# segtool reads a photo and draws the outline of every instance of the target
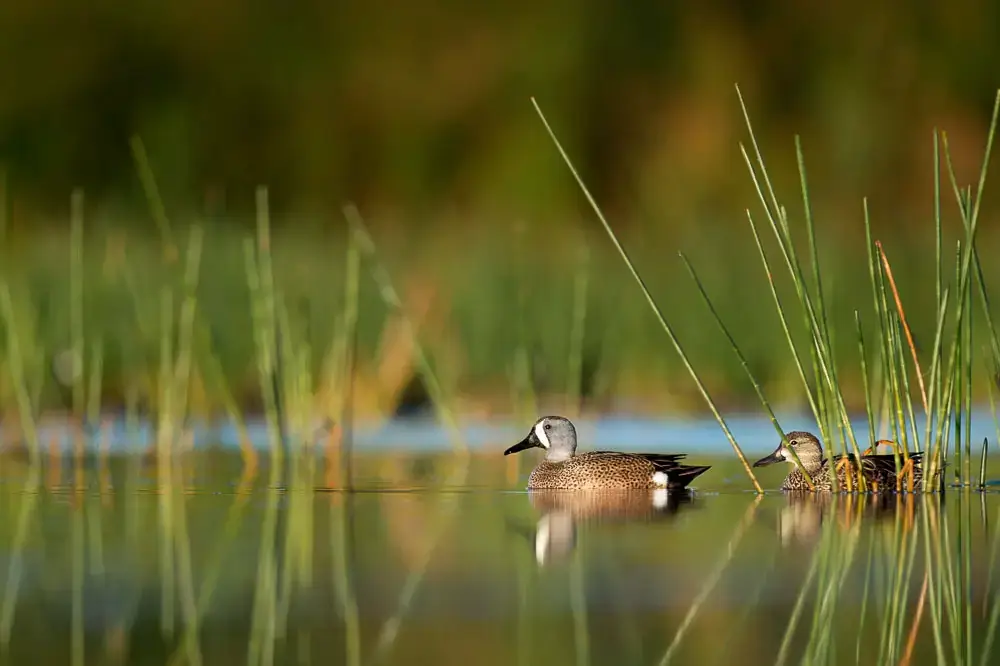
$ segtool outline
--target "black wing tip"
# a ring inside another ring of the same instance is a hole
[[[674,490],[683,489],[687,487],[694,479],[710,469],[711,465],[701,466],[693,466],[681,465],[668,472],[668,488]]]

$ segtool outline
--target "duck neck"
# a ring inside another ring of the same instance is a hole
[[[574,453],[575,452],[563,449],[549,449],[546,454],[545,459],[546,462],[555,463],[561,463],[566,461],[573,457]]]
[[[799,461],[802,465],[802,469],[811,476],[821,472],[825,465],[826,461],[824,458],[820,457],[816,458],[808,457],[800,457]]]

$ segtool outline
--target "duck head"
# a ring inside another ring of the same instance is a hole
[[[803,431],[788,432],[784,437],[787,443],[781,442],[771,454],[756,461],[752,467],[760,467],[783,461],[793,463],[795,459],[790,450],[793,450],[804,468],[808,471],[819,469],[822,465],[823,451],[819,441],[813,434]]]
[[[576,432],[572,422],[562,416],[546,416],[537,421],[524,439],[505,450],[504,456],[532,448],[541,448],[546,451],[545,460],[551,462],[562,462],[574,456],[577,444]]]

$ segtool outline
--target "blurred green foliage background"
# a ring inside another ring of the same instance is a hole
[[[223,0],[128,3],[44,1],[0,4],[0,162],[3,168],[4,264],[20,307],[35,315],[39,338],[51,354],[68,344],[66,265],[70,191],[81,186],[86,194],[88,337],[106,346],[109,400],[140,355],[122,350],[135,343],[131,299],[108,266],[116,252],[134,267],[152,304],[160,287],[150,262],[159,241],[136,174],[129,138],[142,138],[170,218],[179,229],[194,221],[206,226],[205,316],[230,383],[249,405],[256,390],[240,238],[252,230],[255,185],[269,186],[278,279],[319,353],[333,336],[341,298],[344,228],[340,206],[353,200],[365,214],[404,296],[433,301],[428,345],[453,396],[485,395],[489,410],[506,409],[518,349],[531,359],[533,386],[557,394],[565,388],[574,291],[586,275],[585,396],[610,409],[613,398],[701,409],[691,385],[546,136],[528,99],[535,96],[628,247],[716,395],[738,405],[753,401],[739,369],[674,255],[688,252],[774,400],[799,404],[798,390],[743,211],[760,209],[737,144],[747,139],[734,86],[739,83],[775,182],[788,201],[799,202],[793,136],[802,136],[834,320],[846,331],[836,343],[850,351],[853,310],[867,307],[861,200],[867,195],[876,233],[885,245],[919,342],[933,335],[932,133],[945,129],[959,179],[976,182],[995,89],[1000,38],[1000,6],[983,0],[936,3],[657,2],[435,3],[251,2]],[[362,301],[362,366],[384,357],[387,320],[373,287],[366,285]],[[995,188],[988,187],[979,238],[984,257],[998,249]],[[957,235],[959,221],[946,183],[946,249]],[[860,386],[853,359],[841,378],[857,396]]]

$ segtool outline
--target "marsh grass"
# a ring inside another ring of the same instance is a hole
[[[830,511],[853,517],[853,527],[838,529],[828,520],[791,614],[776,660],[779,665],[791,661],[795,637],[801,633],[801,663],[841,663],[848,652],[836,635],[841,593],[854,568],[863,567],[863,595],[853,656],[856,663],[910,663],[922,623],[931,628],[938,663],[987,663],[999,613],[992,614],[985,636],[974,636],[971,498],[973,454],[970,433],[977,365],[973,290],[977,291],[988,336],[989,400],[998,424],[992,386],[1000,360],[1000,350],[976,243],[976,232],[1000,103],[998,90],[976,191],[958,186],[945,134],[934,133],[934,238],[935,244],[934,345],[922,362],[886,246],[874,234],[866,199],[861,204],[874,321],[866,324],[859,308],[854,310],[854,333],[863,388],[868,445],[859,444],[839,377],[842,365],[826,300],[802,143],[795,139],[807,260],[801,260],[788,206],[776,194],[741,94],[740,103],[749,136],[749,146],[739,146],[795,297],[794,309],[780,298],[769,254],[752,213],[746,212],[775,308],[806,399],[827,449],[829,470],[841,456],[858,458],[881,443],[876,434],[889,430],[898,476],[895,489],[895,515],[890,533],[873,536],[865,552],[859,541],[860,508],[869,482],[857,469],[846,475],[846,494],[832,494]],[[637,270],[550,127],[536,102],[532,100],[545,128],[729,439],[759,494],[760,488],[739,448]],[[782,441],[786,438],[761,385],[690,260],[682,252],[681,259],[702,299],[732,349]],[[945,265],[940,185],[942,167],[951,183],[962,225],[952,268]],[[955,484],[962,486],[956,519],[950,520],[939,511],[944,469],[953,435]],[[913,476],[903,473],[913,452],[924,453],[925,494],[914,495]],[[862,653],[862,636],[876,634],[877,655]],[[682,623],[661,662],[669,662],[688,622]],[[979,487],[984,488],[987,441],[980,450]],[[914,391],[923,413],[924,433],[919,433]],[[805,336],[795,335],[791,324],[801,320]],[[920,587],[915,603],[911,593],[915,581]],[[696,614],[700,601],[696,600],[688,615]],[[915,521],[918,508],[924,519]]]

